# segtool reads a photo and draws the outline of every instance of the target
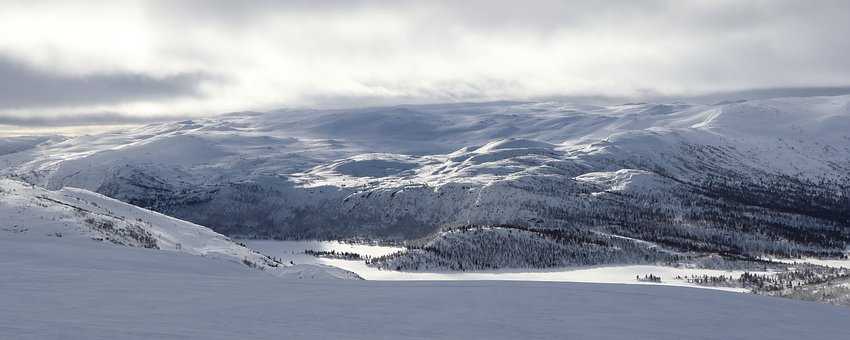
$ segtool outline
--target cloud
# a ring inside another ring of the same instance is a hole
[[[120,112],[127,116],[213,113],[230,111],[271,109],[283,106],[331,106],[552,98],[620,98],[640,100],[718,96],[753,89],[844,87],[850,84],[850,2],[828,0],[809,2],[784,0],[646,1],[615,0],[602,2],[557,0],[517,1],[378,1],[168,0],[114,1],[7,1],[0,3],[0,32],[14,32],[0,35],[0,68],[0,82],[0,111],[15,109],[14,116],[34,115],[53,116],[95,112]]]
[[[132,101],[166,99],[185,96],[197,96],[199,92],[198,85],[208,77],[198,73],[187,73],[163,77],[154,77],[140,73],[119,72],[77,75],[69,75],[41,70],[0,55],[0,109],[38,108],[118,103]]]
[[[337,97],[348,103],[356,97],[403,101],[414,100],[447,101],[483,99],[536,98],[550,96],[601,96],[692,95],[759,88],[831,86],[848,86],[850,66],[845,57],[850,54],[850,1],[801,2],[797,1],[609,1],[603,2],[543,0],[525,2],[472,0],[468,1],[337,1],[321,2],[299,1],[221,1],[153,2],[146,8],[167,23],[186,23],[203,28],[195,33],[215,39],[249,41],[243,58],[288,81],[251,76],[247,68],[233,76],[253,79],[245,83],[276,85],[287,90],[281,102],[322,105]],[[196,55],[221,61],[215,52],[190,46]],[[182,42],[179,46],[189,47],[192,42]]]

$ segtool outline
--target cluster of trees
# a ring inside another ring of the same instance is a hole
[[[637,277],[636,275],[636,280],[640,282],[649,282],[658,283],[662,282],[662,280],[660,276],[656,276],[653,274],[647,274],[642,277],[638,275]]]
[[[342,252],[338,252],[334,250],[326,251],[320,251],[308,249],[304,251],[305,254],[317,257],[330,258],[334,259],[355,260],[371,260],[371,257],[367,255],[365,256],[355,253],[340,251]]]
[[[704,275],[676,276],[675,278],[678,280],[683,280],[689,283],[705,286],[720,287],[741,287],[741,281],[737,279],[730,275],[729,276],[721,275],[713,276],[704,274]]]
[[[116,227],[115,222],[106,217],[94,217],[90,216],[82,220],[89,226],[103,235],[105,239],[113,243],[117,244],[154,249],[159,249],[156,238],[155,238],[141,226],[134,224],[136,222],[120,221],[124,225],[120,227]]]
[[[800,300],[813,301],[850,307],[850,278],[845,278],[832,280],[823,283],[811,284],[778,290],[762,292],[755,292],[759,294],[782,297]]]
[[[558,229],[543,229],[506,225],[488,227],[480,226],[465,226],[442,232],[426,241],[409,245],[408,251],[374,258],[366,262],[371,265],[386,269],[407,271],[438,270],[468,271],[504,268],[543,268],[598,265],[615,263],[622,264],[674,262],[679,260],[678,256],[632,240],[601,234],[593,231],[574,228]]]
[[[771,273],[757,273],[745,272],[736,278],[732,276],[720,275],[715,276],[709,275],[693,275],[685,277],[677,276],[677,280],[685,280],[690,283],[707,286],[738,287],[750,289],[756,293],[765,293],[776,292],[791,289],[800,289],[804,287],[823,284],[838,281],[850,281],[850,269],[842,268],[837,268],[809,265],[801,265],[805,267],[786,271]]]
[[[740,276],[739,280],[744,288],[750,288],[757,292],[765,292],[776,291],[798,287],[825,283],[836,280],[843,280],[850,279],[850,270],[843,268],[813,267],[806,268],[777,273],[763,274],[754,274],[746,272]]]

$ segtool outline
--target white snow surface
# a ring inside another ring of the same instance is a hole
[[[590,182],[598,185],[611,191],[630,191],[645,192],[665,189],[670,187],[669,183],[663,182],[659,176],[651,172],[641,170],[629,169],[621,169],[621,170],[609,172],[591,172],[575,177],[575,180],[583,182]]]
[[[640,285],[490,281],[436,282],[432,281],[398,282],[331,280],[308,281],[270,276],[237,263],[177,253],[116,246],[104,243],[76,243],[54,238],[17,239],[4,236],[0,243],[0,338],[21,340],[76,339],[437,339],[797,339],[847,339],[850,334],[845,322],[850,319],[850,309],[828,305],[744,294],[687,288]]]

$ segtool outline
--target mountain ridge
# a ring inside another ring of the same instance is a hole
[[[76,185],[130,203],[203,224],[230,235],[264,238],[338,238],[359,237],[410,240],[451,226],[501,224],[545,228],[579,227],[652,242],[677,251],[692,250],[733,253],[748,256],[843,256],[850,238],[850,186],[850,95],[831,97],[780,98],[713,105],[648,103],[601,106],[546,102],[454,104],[335,110],[295,110],[245,114],[150,125],[130,130],[67,139],[0,157],[3,174],[51,188]]]

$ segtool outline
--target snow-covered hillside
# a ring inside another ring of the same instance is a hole
[[[283,264],[255,251],[233,242],[228,238],[204,227],[140,208],[83,189],[67,188],[57,191],[50,191],[27,184],[7,179],[0,179],[0,215],[3,219],[0,223],[0,240],[8,244],[14,243],[23,246],[48,247],[52,246],[86,248],[110,249],[115,253],[126,251],[126,247],[116,247],[110,245],[154,249],[187,254],[242,264],[252,268],[262,270],[277,276],[311,278],[358,278],[354,274],[331,267]]]
[[[505,102],[387,107],[345,110],[286,110],[263,113],[239,112],[206,119],[158,124],[128,130],[32,144],[0,157],[2,173],[50,188],[79,187],[210,227],[225,234],[263,238],[342,238],[355,236],[406,239],[421,237],[450,226],[504,224],[540,228],[582,228],[649,242],[678,251],[724,252],[748,256],[843,256],[850,238],[850,96],[786,98],[707,105],[634,103],[606,107],[548,102]]]

